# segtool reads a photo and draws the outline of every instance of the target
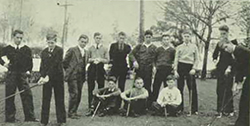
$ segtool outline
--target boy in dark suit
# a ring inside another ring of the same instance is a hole
[[[143,78],[144,86],[147,90],[150,95],[151,93],[152,77],[153,71],[153,67],[155,63],[156,59],[156,51],[157,47],[151,43],[153,35],[153,32],[149,30],[146,30],[144,34],[145,42],[139,44],[133,49],[131,53],[130,58],[133,62],[133,66],[135,67],[136,71],[136,76]],[[151,101],[148,100],[147,103],[147,107],[148,109],[151,105]]]
[[[41,79],[46,78],[47,75],[49,77],[49,81],[45,84],[43,86],[42,105],[41,120],[41,124],[45,126],[48,124],[50,107],[51,96],[52,94],[52,89],[54,89],[55,99],[56,111],[57,121],[60,125],[64,125],[65,122],[66,124],[66,116],[64,98],[64,94],[63,67],[62,63],[63,59],[63,50],[61,47],[57,46],[56,47],[57,35],[51,33],[46,36],[46,40],[48,45],[48,47],[43,50],[41,54],[41,62],[40,69]]]
[[[127,35],[123,32],[120,32],[118,35],[118,42],[111,44],[109,52],[110,58],[110,63],[112,64],[110,76],[115,76],[118,80],[118,87],[123,93],[125,86],[126,78],[128,69],[127,64],[128,66],[126,59],[128,54],[130,53],[131,49],[130,45],[124,43],[126,36]],[[121,104],[121,100],[119,100],[118,106],[119,108]]]
[[[104,88],[99,89],[93,92],[94,97],[91,104],[91,113],[87,115],[92,115],[98,104],[100,101],[99,112],[99,116],[102,117],[106,115],[107,114],[113,114],[115,111],[117,107],[117,101],[121,92],[119,88],[116,87],[116,78],[112,76],[108,78],[108,86]]]
[[[68,88],[70,99],[69,97],[69,102],[68,117],[74,119],[78,119],[79,117],[78,113],[77,115],[77,110],[81,100],[82,91],[82,87],[85,80],[85,76],[86,72],[85,68],[87,64],[88,57],[87,55],[87,51],[85,50],[85,46],[88,44],[89,38],[85,35],[84,34],[80,36],[78,40],[78,45],[69,49],[67,52],[63,62],[63,66],[65,70],[65,81],[69,82],[68,83]]]
[[[238,90],[242,90],[241,95],[239,107],[239,115],[237,121],[236,121],[234,126],[249,126],[249,96],[250,96],[249,92],[250,74],[250,63],[249,65],[250,59],[250,49],[242,46],[238,46],[231,43],[230,43],[223,45],[224,50],[229,53],[234,55],[236,60],[236,62],[241,64],[241,66],[238,66],[236,72],[236,81],[238,89]]]
[[[219,56],[219,61],[216,66],[217,74],[217,87],[216,91],[217,95],[217,113],[218,111],[217,117],[221,119],[222,115],[228,116],[233,116],[234,114],[234,112],[233,99],[230,100],[230,99],[233,95],[232,88],[233,84],[234,70],[233,70],[235,67],[235,61],[232,55],[224,50],[223,51],[222,45],[225,43],[229,43],[234,42],[235,45],[237,43],[233,41],[230,41],[228,37],[229,31],[229,30],[228,26],[224,25],[219,28],[221,36],[220,37],[220,41],[218,42],[213,54],[213,59],[216,63]],[[226,103],[228,103],[229,101],[229,103],[225,108],[222,112],[222,109]]]
[[[32,62],[32,54],[31,49],[27,46],[22,44],[23,35],[23,31],[19,30],[15,30],[13,33],[13,37],[14,43],[13,45],[9,45],[3,48],[0,53],[0,64],[7,68],[8,69],[6,81],[6,86],[5,91],[6,97],[15,94],[17,87],[20,91],[25,90],[24,92],[20,94],[22,102],[25,117],[25,121],[36,121],[34,113],[34,109],[33,102],[32,93],[30,89],[29,85],[26,79],[32,70],[33,65]],[[5,100],[6,105],[5,106],[5,121],[8,122],[14,122],[16,121],[15,116],[16,110],[14,102],[15,97],[14,96]],[[2,58],[3,56],[7,56],[9,63],[5,62]]]

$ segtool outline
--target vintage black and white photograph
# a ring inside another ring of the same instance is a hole
[[[249,126],[250,54],[250,0],[0,0],[0,126]]]

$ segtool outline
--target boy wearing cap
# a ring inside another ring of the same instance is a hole
[[[95,110],[96,109],[98,109],[100,113],[99,114],[100,117],[102,117],[106,115],[107,114],[113,114],[117,106],[117,101],[121,92],[119,88],[117,87],[116,86],[116,78],[112,76],[108,78],[108,86],[97,90],[93,92],[94,97],[91,104],[90,110],[91,112],[86,116],[89,116],[93,114]],[[99,108],[96,108],[97,107],[99,102],[100,102],[100,104]]]
[[[174,65],[175,76],[178,77],[177,84],[177,86],[180,91],[182,95],[182,99],[183,99],[183,92],[184,88],[185,81],[186,79],[188,89],[189,91],[189,102],[193,104],[191,104],[189,105],[190,109],[189,116],[192,114],[198,114],[198,101],[197,90],[196,86],[195,75],[194,77],[197,68],[196,68],[198,64],[198,49],[196,45],[191,42],[191,31],[187,30],[184,30],[182,34],[183,40],[184,42],[176,48],[176,52],[175,56]],[[184,104],[183,101],[185,100],[182,100],[181,106],[180,104],[179,109],[182,112],[184,108]]]
[[[180,105],[182,101],[181,94],[179,90],[175,85],[175,79],[174,75],[168,75],[166,79],[166,82],[168,86],[164,88],[160,91],[160,93],[157,99],[157,102],[153,102],[152,107],[154,110],[154,115],[163,115],[164,110],[163,109],[165,108],[167,112],[167,113],[164,114],[168,114],[170,116],[177,116],[177,109],[179,105]]]
[[[78,41],[78,45],[69,49],[68,50],[65,57],[63,62],[63,66],[65,70],[65,81],[68,82],[69,100],[69,106],[68,113],[68,117],[74,119],[78,119],[79,117],[78,113],[77,115],[77,110],[80,103],[82,94],[82,90],[83,84],[86,79],[85,78],[86,72],[85,68],[87,64],[88,57],[87,49],[86,51],[85,47],[88,43],[89,39],[87,35],[82,34],[79,38]]]
[[[32,61],[32,52],[30,48],[22,43],[23,35],[23,31],[19,30],[15,30],[13,33],[13,39],[14,43],[13,45],[9,45],[3,48],[0,52],[0,64],[8,69],[6,80],[6,86],[5,91],[6,97],[15,94],[17,87],[20,91],[25,90],[24,92],[20,94],[22,103],[23,105],[23,109],[25,117],[25,121],[37,121],[35,118],[34,112],[33,99],[32,92],[27,81],[27,77],[29,76],[33,66]],[[16,97],[12,97],[5,100],[5,121],[8,122],[16,122],[15,116],[16,110],[14,102]],[[1,58],[5,55],[8,59],[10,63],[6,62]]]
[[[130,116],[138,117],[140,115],[145,114],[146,110],[146,99],[147,99],[149,95],[147,90],[142,86],[144,86],[144,82],[143,82],[142,78],[138,77],[135,80],[135,82],[132,88],[127,90],[122,93],[121,92],[121,97],[124,101],[125,103],[123,108],[124,108],[121,114],[124,115],[125,115],[126,111],[128,111],[130,112],[128,112]],[[129,105],[130,107],[128,107]],[[129,110],[127,109],[129,108]]]
[[[64,125],[65,122],[66,124],[66,116],[64,98],[64,83],[63,76],[64,78],[63,71],[63,67],[62,63],[63,59],[63,49],[60,47],[56,45],[57,38],[57,34],[49,33],[51,34],[47,34],[46,39],[48,46],[48,47],[43,50],[41,54],[41,61],[40,70],[41,78],[45,78],[47,76],[49,77],[49,81],[43,85],[42,103],[41,122],[44,126],[48,124],[49,119],[50,105],[52,93],[52,90],[54,90],[55,98],[56,111],[57,121],[60,125]]]
[[[102,42],[102,36],[99,32],[95,32],[94,35],[95,44],[90,47],[89,50],[89,59],[88,61],[90,64],[88,68],[88,81],[87,79],[88,85],[88,98],[89,108],[90,108],[93,95],[93,91],[95,88],[95,81],[97,82],[98,86],[99,89],[104,87],[104,84],[106,72],[104,68],[104,64],[107,63],[108,63],[108,49],[107,49],[103,46],[101,42]]]
[[[224,50],[222,46],[223,44],[230,43],[237,44],[237,42],[235,41],[230,41],[228,37],[229,31],[229,27],[225,25],[224,25],[220,27],[219,26],[220,34],[220,41],[218,42],[213,54],[213,58],[214,62],[217,62],[218,57],[219,59],[219,60],[216,66],[217,74],[217,90],[216,88],[217,96],[217,109],[218,115],[217,113],[218,118],[221,118],[223,114],[226,116],[233,116],[234,114],[233,98],[232,100],[231,98],[233,95],[232,88],[233,84],[234,70],[233,70],[235,67],[235,61],[232,55]],[[226,103],[228,103],[226,107],[225,105]]]
[[[153,32],[149,30],[147,30],[146,32],[145,30],[144,37],[145,41],[144,42],[139,44],[133,49],[131,53],[130,58],[132,60],[134,68],[136,69],[136,76],[140,77],[143,79],[144,87],[145,87],[149,94],[151,94],[152,77],[153,71],[153,67],[155,63],[156,59],[156,51],[157,47],[151,43],[153,35]],[[151,101],[147,101],[147,107],[150,107],[151,105]]]
[[[162,36],[162,40],[161,45],[156,51],[156,72],[153,85],[153,91],[151,97],[151,99],[152,101],[156,101],[157,98],[159,93],[159,90],[163,82],[165,87],[167,86],[166,81],[167,76],[170,75],[173,69],[173,66],[175,54],[175,49],[170,46],[170,35],[166,34],[163,34]]]

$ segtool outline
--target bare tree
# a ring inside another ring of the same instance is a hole
[[[9,41],[10,38],[9,37],[13,30],[16,29],[20,29],[24,31],[25,31],[26,35],[25,35],[28,41],[31,39],[31,35],[30,37],[29,33],[33,32],[31,31],[35,22],[34,21],[32,15],[33,11],[29,11],[33,8],[27,4],[30,2],[28,0],[22,1],[24,0],[6,0],[1,2],[1,4],[5,5],[3,10],[2,15],[0,18],[1,22],[0,25],[1,31],[2,29],[3,35],[2,33],[3,42],[8,41]],[[21,14],[24,13],[26,14]]]
[[[243,1],[241,4],[241,8],[242,8],[239,12],[238,16],[236,17],[238,17],[237,24],[241,27],[242,31],[246,33],[246,37],[249,38],[250,38],[250,2],[248,1]]]
[[[207,71],[207,67],[208,51],[210,42],[212,39],[212,34],[214,26],[218,23],[230,17],[224,10],[225,7],[229,4],[229,0],[171,0],[166,2],[165,3],[165,4],[161,6],[165,13],[165,17],[164,21],[167,22],[171,22],[169,27],[170,28],[179,29],[177,30],[184,29],[190,29],[197,38],[197,41],[203,42],[205,46],[204,49],[204,55],[202,71],[202,78],[205,79]],[[176,25],[171,25],[174,24]]]

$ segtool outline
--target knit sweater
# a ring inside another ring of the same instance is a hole
[[[156,54],[156,68],[159,69],[163,67],[172,67],[172,66],[174,62],[175,53],[175,49],[171,47],[170,47],[166,49],[162,48],[164,47],[159,47],[158,49],[157,47]]]
[[[3,65],[5,64],[5,61],[1,58],[4,56],[6,56],[9,61],[9,65],[8,69],[9,71],[18,72],[24,72],[31,71],[33,66],[32,59],[32,53],[31,49],[27,46],[25,45],[18,49],[15,49],[15,47],[9,45],[5,47],[0,51],[0,64]]]

